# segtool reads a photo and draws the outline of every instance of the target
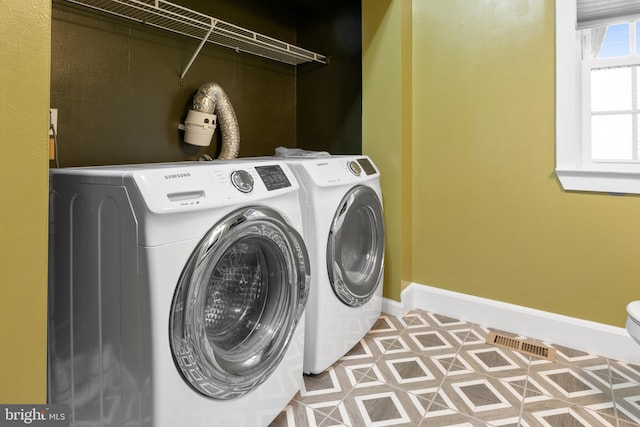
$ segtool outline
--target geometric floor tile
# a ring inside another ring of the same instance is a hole
[[[452,387],[457,391],[459,396],[473,412],[479,412],[503,408],[509,408],[511,405],[500,392],[485,379],[475,380],[452,384]]]
[[[489,332],[488,328],[420,310],[411,310],[400,319],[383,313],[366,336],[330,368],[316,375],[305,375],[303,388],[268,427],[352,427],[386,426],[427,427],[436,426],[591,427],[640,427],[640,366],[613,360],[552,344],[559,354],[555,362],[485,343]]]
[[[417,332],[409,333],[409,335],[419,350],[426,351],[434,350],[449,349],[453,346],[444,338],[442,334],[437,331],[424,331],[422,332]]]
[[[336,376],[335,369],[329,368],[328,370],[316,376],[311,380],[307,377],[305,380],[305,390],[301,390],[301,394],[304,396],[308,396],[333,393],[341,391],[340,385]]]
[[[396,331],[398,330],[397,326],[395,325],[390,316],[383,314],[374,324],[369,332],[373,334],[380,333],[386,333]]]
[[[391,425],[411,422],[409,416],[398,399],[397,395],[392,391],[369,395],[359,396],[355,398],[357,405],[366,424],[371,426],[380,425]]]
[[[427,313],[427,315],[433,319],[434,319],[438,326],[446,327],[456,325],[461,325],[465,323],[456,319],[441,315],[432,313]]]
[[[373,356],[373,354],[369,348],[368,343],[362,340],[354,346],[347,354],[341,358],[345,360],[362,359],[369,358]]]
[[[386,354],[399,353],[408,352],[410,349],[401,337],[381,337],[377,338],[374,338],[373,341],[378,349],[382,352]]]
[[[520,366],[511,359],[499,348],[486,348],[467,352],[478,361],[486,371],[491,372],[518,368]]]
[[[584,396],[592,394],[597,394],[601,393],[600,389],[591,384],[586,380],[577,375],[571,368],[562,368],[554,370],[538,372],[538,374],[543,377],[564,396],[570,398]]]
[[[414,356],[400,359],[387,360],[386,363],[398,383],[403,384],[428,380],[431,380],[435,378],[433,374],[429,370],[418,356]]]
[[[561,408],[538,412],[534,412],[533,414],[543,425],[554,426],[591,426],[591,424],[570,408]]]

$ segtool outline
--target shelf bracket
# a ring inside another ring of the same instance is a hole
[[[184,82],[184,78],[186,75],[189,69],[193,63],[211,34],[217,22],[213,20],[210,28],[205,36],[202,40],[194,53],[182,72],[179,79],[179,86],[183,86]]]

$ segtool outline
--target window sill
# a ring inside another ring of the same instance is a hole
[[[640,172],[627,172],[599,170],[571,169],[566,168],[562,169],[556,169],[556,173],[563,188],[569,191],[583,191],[596,192],[640,194]]]

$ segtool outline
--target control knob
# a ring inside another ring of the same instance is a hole
[[[354,161],[350,161],[349,160],[348,165],[350,172],[357,176],[360,176],[362,169],[358,163],[359,162]]]
[[[252,191],[254,186],[254,182],[253,178],[250,173],[245,170],[237,170],[231,173],[231,181],[235,188],[240,191],[244,193],[248,193]]]

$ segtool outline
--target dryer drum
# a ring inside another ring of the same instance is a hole
[[[384,226],[381,201],[375,191],[367,186],[356,186],[347,193],[340,203],[331,225],[327,247],[327,269],[331,285],[334,292],[340,301],[349,306],[354,307],[360,306],[368,302],[382,282],[385,239]]]
[[[296,327],[303,313],[309,290],[308,256],[301,237],[276,211],[264,207],[252,207],[239,210],[227,216],[209,231],[192,255],[181,276],[173,300],[170,321],[170,339],[174,360],[183,377],[197,392],[214,399],[234,399],[247,393],[265,381],[277,367],[284,356]]]

